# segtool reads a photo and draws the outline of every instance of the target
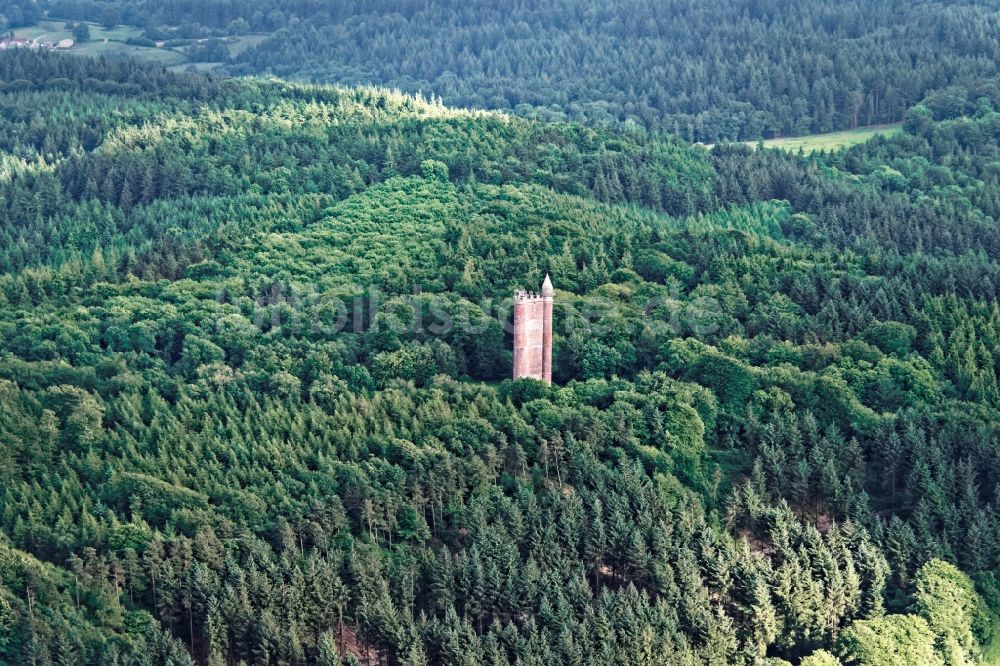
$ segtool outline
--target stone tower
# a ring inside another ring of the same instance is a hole
[[[552,369],[552,328],[554,293],[550,278],[547,274],[540,294],[523,291],[516,291],[514,297],[514,343],[513,378],[532,378],[551,383]]]

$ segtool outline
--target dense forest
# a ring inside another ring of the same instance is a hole
[[[928,95],[906,114],[905,132],[832,155],[801,156],[724,144],[709,151],[638,130],[538,122],[375,90],[177,74],[139,65],[18,51],[0,55],[0,660],[14,664],[808,664],[970,664],[990,646],[1000,604],[1000,304],[1000,86],[985,83]],[[514,288],[536,288],[546,272],[556,284],[555,382],[511,381],[506,309]]]
[[[306,81],[380,85],[436,97],[453,106],[509,110],[530,118],[603,124],[626,122],[704,142],[813,133],[900,121],[905,111],[931,92],[976,83],[996,74],[1000,55],[1000,10],[992,0],[904,2],[889,0],[549,0],[364,0],[351,3],[313,0],[0,0],[0,11],[10,28],[32,23],[44,14],[61,19],[142,26],[146,45],[167,39],[183,45],[200,38],[195,58],[223,63],[223,71],[234,74],[271,74]],[[251,48],[230,54],[220,37],[262,33],[268,38]]]

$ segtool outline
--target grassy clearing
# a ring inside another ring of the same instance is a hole
[[[110,58],[130,57],[167,66],[181,64],[186,61],[185,56],[177,51],[160,48],[151,48],[128,45],[123,42],[109,41],[108,42],[93,40],[84,44],[73,47],[68,53],[93,56],[104,56]]]
[[[73,39],[72,30],[65,29],[68,21],[56,19],[46,19],[32,26],[18,28],[14,31],[17,36],[32,39],[42,38],[46,41],[58,41],[62,39]],[[86,22],[90,29],[91,41],[101,41],[105,40],[123,42],[131,38],[137,37],[142,34],[142,30],[136,27],[128,26],[117,26],[113,28],[107,28],[96,23]]]
[[[113,28],[107,28],[98,24],[88,22],[91,37],[88,42],[76,44],[66,52],[79,55],[104,56],[111,58],[132,57],[165,65],[173,65],[185,62],[185,56],[178,52],[166,49],[140,47],[127,44],[127,40],[140,36],[142,32],[140,28],[129,26],[117,26]],[[49,19],[28,27],[18,28],[14,33],[19,37],[50,42],[58,42],[64,39],[74,39],[73,31],[66,29],[67,20]]]
[[[763,141],[765,148],[774,148],[794,152],[801,150],[806,153],[821,151],[832,151],[850,147],[867,141],[878,134],[890,136],[902,132],[901,124],[897,124],[867,127],[835,132],[797,137],[777,138]]]
[[[190,62],[186,54],[179,49],[142,47],[126,44],[127,40],[141,36],[143,31],[138,27],[121,25],[110,29],[93,22],[86,22],[90,28],[91,40],[85,43],[76,44],[67,52],[80,55],[103,56],[110,58],[133,57],[138,59],[163,65],[178,71],[186,70],[190,66],[199,71],[211,71],[219,67],[223,63]],[[32,26],[18,28],[15,32],[16,36],[28,39],[55,42],[74,38],[72,31],[65,28],[68,21],[55,18],[41,21]],[[270,34],[250,34],[225,39],[231,55],[236,55],[247,49],[257,45],[269,38]]]
[[[202,73],[211,72],[223,65],[225,63],[217,62],[182,62],[178,64],[172,64],[167,67],[168,70],[175,72],[185,72],[192,70]]]
[[[71,32],[64,29],[65,22],[51,21],[42,21],[32,26],[26,27],[21,27],[14,30],[15,35],[20,38],[24,38],[33,40],[41,38],[45,41],[50,41],[57,42],[63,39],[72,38]]]
[[[113,28],[105,28],[94,24],[90,24],[92,39],[97,40],[107,39],[113,41],[125,41],[131,38],[139,37],[142,33],[141,29],[135,27],[125,26],[117,26]]]
[[[272,34],[250,34],[227,39],[227,45],[231,55],[235,56],[250,48],[258,45],[270,37]]]

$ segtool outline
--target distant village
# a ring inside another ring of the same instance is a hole
[[[74,39],[63,39],[57,42],[47,41],[41,38],[35,39],[30,39],[18,37],[11,32],[0,39],[0,50],[19,48],[50,50],[59,50],[71,48],[74,44]]]

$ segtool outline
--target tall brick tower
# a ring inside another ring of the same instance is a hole
[[[523,291],[516,291],[514,297],[514,345],[513,378],[532,378],[551,383],[552,369],[552,328],[554,293],[550,278],[547,274],[540,294]]]

